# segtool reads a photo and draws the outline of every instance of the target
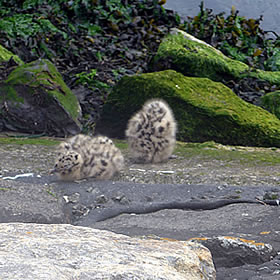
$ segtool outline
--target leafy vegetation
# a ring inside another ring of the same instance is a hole
[[[212,10],[204,8],[203,0],[200,5],[200,11],[198,15],[193,18],[189,17],[187,21],[185,21],[182,27],[184,29],[189,33],[200,39],[205,41],[221,51],[228,56],[248,64],[249,65],[261,69],[272,71],[280,71],[280,65],[276,61],[280,54],[280,39],[276,33],[273,34],[277,36],[276,38],[268,37],[269,34],[260,28],[260,24],[262,20],[262,15],[257,19],[246,19],[245,17],[239,16],[239,11],[233,7],[231,11],[230,15],[226,16],[225,13],[213,14]]]
[[[77,79],[78,77],[77,83],[84,85],[94,90],[94,88],[105,89],[107,89],[111,87],[107,84],[96,79],[97,75],[97,71],[96,69],[92,69],[89,73],[83,72],[76,74]]]
[[[116,55],[117,57],[129,60],[133,60],[133,53],[128,51],[130,46],[134,45],[134,48],[141,50],[152,44],[150,40],[159,36],[162,32],[159,27],[166,28],[178,24],[178,18],[167,13],[156,1],[146,0],[142,1],[114,0],[107,1],[97,0],[80,0],[68,1],[60,0],[56,1],[52,0],[41,0],[9,1],[4,0],[0,2],[0,16],[2,19],[0,23],[1,38],[0,42],[6,47],[16,53],[26,61],[32,60],[39,57],[46,57],[52,60],[67,63],[71,66],[70,61],[75,65],[75,59],[81,59],[85,56],[97,62]],[[134,41],[129,44],[125,44],[123,40]],[[25,49],[20,49],[20,43],[24,43]],[[60,61],[68,58],[68,61]],[[134,40],[138,38],[138,42]]]

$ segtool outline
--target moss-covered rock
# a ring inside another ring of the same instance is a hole
[[[23,63],[23,61],[16,55],[15,55],[2,46],[0,44],[0,63],[4,61],[6,61],[10,60],[11,57],[13,57],[14,61],[18,63],[20,65],[24,64]]]
[[[172,70],[166,70],[166,71],[123,77],[110,94],[107,102],[104,107],[103,116],[97,127],[98,131],[109,134],[114,137],[123,135],[128,120],[143,104],[147,99],[154,98],[162,98],[169,103],[174,112],[175,117],[178,123],[178,131],[177,138],[184,141],[201,142],[213,140],[220,143],[225,144],[259,146],[280,146],[280,120],[265,110],[261,108],[248,103],[239,98],[228,88],[221,83],[214,82],[206,78],[197,78],[187,77]]]
[[[6,80],[0,84],[0,104],[2,104],[0,114],[0,118],[3,124],[4,128],[23,132],[34,133],[45,133],[49,135],[62,136],[75,134],[80,132],[81,128],[78,118],[80,117],[81,111],[77,98],[65,84],[60,74],[49,60],[38,60],[33,62],[19,66],[13,71],[10,74]]]
[[[276,91],[267,94],[261,97],[261,107],[274,114],[280,119],[280,91]]]
[[[234,79],[238,79],[246,77],[255,77],[269,82],[275,84],[280,85],[280,72],[276,72],[264,71],[256,69],[252,69],[247,65],[239,61],[228,58],[216,49],[202,41],[178,29],[173,29],[171,33],[165,37],[159,47],[156,55],[151,64],[151,68],[156,71],[159,71],[169,69],[173,69],[188,76],[205,77],[214,81],[218,81]]]

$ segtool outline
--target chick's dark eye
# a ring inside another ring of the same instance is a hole
[[[77,160],[78,159],[78,155],[75,155],[75,159]]]

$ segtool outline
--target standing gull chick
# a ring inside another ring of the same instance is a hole
[[[147,162],[158,163],[167,160],[171,155],[174,149],[176,141],[176,130],[177,126],[171,109],[165,101],[158,99],[153,99],[147,101],[139,112],[138,112],[129,120],[126,132],[125,131],[132,157],[138,162],[149,163]]]
[[[124,164],[124,159],[122,154],[118,148],[113,144],[112,140],[105,136],[100,136],[92,137],[79,134],[60,144],[58,151],[58,157],[55,163],[54,168],[51,172],[57,174],[60,180],[69,181],[78,180],[91,177],[98,179],[110,179],[116,173],[120,171]]]

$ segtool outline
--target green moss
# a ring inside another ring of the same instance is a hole
[[[57,199],[58,198],[57,195],[51,186],[45,191],[49,194],[49,195]]]
[[[12,189],[1,187],[0,186],[0,191],[10,191]]]
[[[274,114],[280,119],[280,91],[276,91],[267,94],[261,97],[261,106],[265,109]]]
[[[114,139],[114,143],[116,146],[117,147],[121,150],[126,150],[128,148],[128,144],[122,140],[118,139]]]
[[[222,54],[221,52],[210,46],[197,41],[193,41],[187,38],[184,34],[179,33],[177,34],[171,34],[167,35],[160,45],[156,55],[153,60],[153,65],[158,69],[165,70],[166,61],[169,61],[169,67],[188,76],[205,77],[215,81],[220,81],[230,79],[237,79],[245,77],[255,77],[276,84],[280,84],[280,72],[274,72],[251,69],[249,66],[244,63],[229,58]]]
[[[24,101],[24,99],[17,94],[16,90],[12,87],[9,86],[5,84],[2,85],[3,92],[5,92],[5,95],[1,94],[0,95],[0,101],[1,103],[4,99],[5,97],[5,100],[9,100],[13,101],[17,103],[23,103]]]
[[[166,100],[173,110],[178,123],[178,139],[184,141],[201,142],[213,140],[220,143],[237,145],[270,146],[280,146],[280,121],[273,115],[263,109],[248,103],[242,100],[238,97],[228,88],[220,83],[214,82],[206,78],[190,78],[183,75],[172,70],[167,70],[160,72],[137,75],[130,77],[124,77],[114,88],[108,99],[104,109],[106,113],[106,117],[112,122],[112,126],[124,128],[128,120],[134,112],[138,110],[147,99],[154,98],[162,98]]]
[[[0,137],[0,144],[7,144],[26,145],[37,145],[50,146],[57,145],[61,142],[56,140],[51,139],[37,138],[31,138],[23,137],[19,138],[13,137]]]
[[[39,60],[18,67],[13,71],[11,73],[6,80],[4,85],[6,94],[6,97],[15,101],[18,100],[20,101],[15,89],[15,86],[20,85],[24,85],[28,86],[30,94],[36,94],[36,88],[43,87],[49,94],[55,96],[63,106],[69,113],[74,119],[77,119],[79,112],[79,106],[78,101],[76,97],[67,86],[64,82],[61,74],[57,71],[55,67],[50,61],[46,60]]]
[[[16,55],[15,55],[6,49],[2,46],[0,44],[0,63],[4,61],[8,61],[12,56],[14,60],[14,61],[18,63],[20,65],[24,64],[22,60]]]

